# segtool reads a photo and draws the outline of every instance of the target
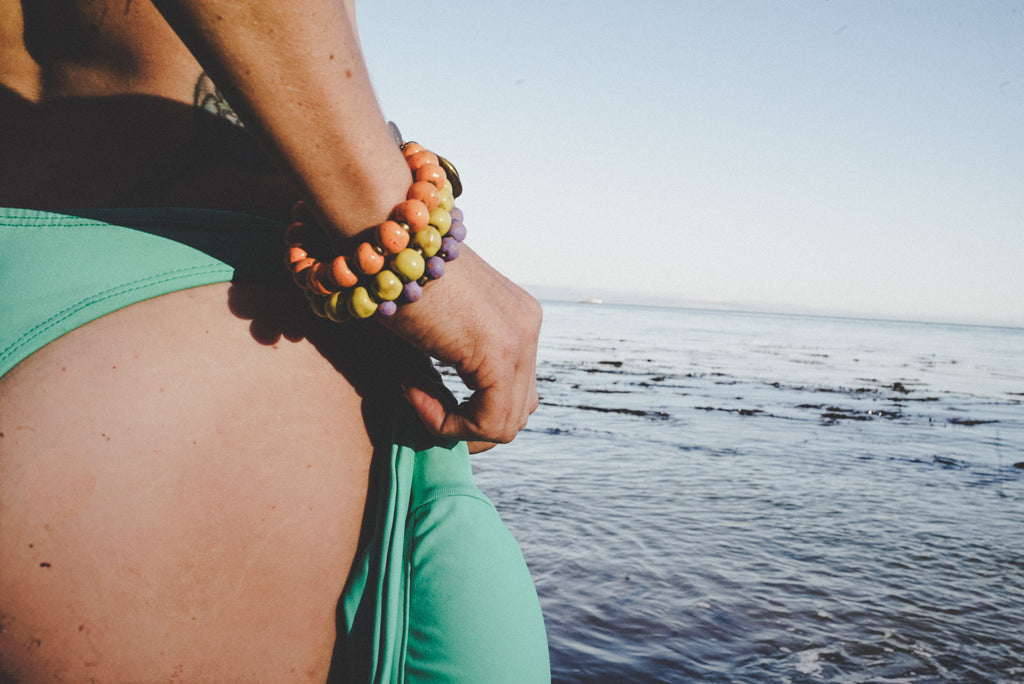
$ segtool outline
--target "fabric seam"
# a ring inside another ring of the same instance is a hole
[[[217,273],[233,274],[233,268],[225,265],[205,265],[180,269],[136,280],[103,290],[82,299],[54,314],[45,320],[38,323],[10,344],[0,355],[0,365],[39,336],[80,312],[114,297],[166,283],[184,279],[194,276],[209,275]]]

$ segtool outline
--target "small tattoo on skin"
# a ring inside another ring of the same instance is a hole
[[[194,103],[195,107],[218,118],[223,119],[239,127],[245,127],[209,76],[204,71],[197,81],[194,92]]]

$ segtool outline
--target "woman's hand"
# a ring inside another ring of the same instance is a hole
[[[427,286],[422,301],[401,307],[385,325],[417,349],[455,369],[473,395],[461,405],[435,380],[420,373],[403,380],[405,396],[428,429],[436,435],[470,441],[472,450],[479,451],[489,447],[475,442],[509,443],[525,426],[538,405],[535,369],[542,310],[534,298],[496,271],[464,244],[459,258],[448,264],[445,276]]]

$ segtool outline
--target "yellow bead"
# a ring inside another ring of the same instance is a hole
[[[403,283],[396,274],[389,270],[383,270],[374,277],[373,287],[375,296],[379,299],[387,301],[393,301],[399,297],[403,288]]]
[[[450,182],[446,182],[446,186],[439,192],[440,198],[438,206],[444,210],[450,212],[454,205],[454,197]]]
[[[449,211],[442,209],[439,205],[434,211],[430,212],[429,224],[435,227],[442,236],[446,234],[450,229],[452,220]]]
[[[326,299],[324,307],[325,314],[328,319],[335,322],[342,322],[347,319],[345,299],[345,294],[341,292],[336,292]]]
[[[355,317],[361,319],[368,318],[374,314],[377,308],[377,304],[370,296],[368,291],[363,286],[359,286],[352,289],[347,301],[349,312]]]
[[[424,255],[429,258],[437,254],[441,246],[442,241],[442,237],[439,231],[433,225],[428,227],[416,233],[413,237],[413,243],[422,250]]]
[[[403,250],[392,259],[391,267],[401,278],[407,282],[415,281],[422,277],[425,270],[425,263],[423,257],[415,250],[407,248]]]
[[[319,317],[323,318],[327,317],[324,306],[326,298],[311,293],[308,299],[310,304],[311,310]]]

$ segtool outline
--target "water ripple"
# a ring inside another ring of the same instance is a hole
[[[517,441],[475,459],[477,479],[517,536],[536,580],[549,631],[555,682],[902,682],[1024,682],[1024,467],[1024,369],[1024,331],[704,312],[548,305],[538,369],[543,404]]]

